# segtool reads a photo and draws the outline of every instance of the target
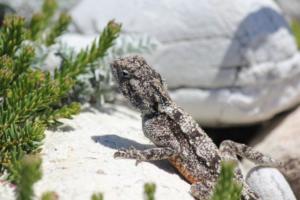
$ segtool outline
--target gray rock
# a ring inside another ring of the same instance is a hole
[[[3,200],[15,200],[16,198],[15,199],[15,194],[14,189],[15,191],[15,186],[12,185],[6,181],[4,177],[0,177],[0,199]]]
[[[12,8],[20,15],[24,16],[25,17],[31,17],[33,13],[34,12],[39,11],[41,7],[43,2],[42,0],[36,1],[38,0],[1,0],[1,3],[3,3],[10,6]],[[61,10],[68,10],[70,9],[77,4],[80,0],[60,0],[56,2],[58,2],[59,8]]]
[[[300,1],[298,0],[276,0],[278,4],[287,15],[287,16],[295,19],[300,20],[300,12],[299,14],[300,6]]]
[[[249,124],[263,121],[271,118],[276,114],[285,110],[300,102],[300,55],[289,27],[276,3],[271,0],[236,0],[225,2],[221,0],[209,1],[205,0],[143,1],[130,0],[126,1],[114,0],[107,1],[103,0],[86,0],[78,4],[71,12],[79,31],[85,33],[92,33],[102,29],[109,19],[115,19],[123,23],[123,34],[147,34],[157,39],[160,44],[158,49],[151,56],[147,56],[150,63],[165,77],[172,95],[176,102],[183,107],[197,119],[202,125],[213,126],[219,126]]]
[[[261,167],[256,167],[249,171],[249,172],[246,178],[246,181],[251,188],[260,196],[262,200],[296,200],[296,198],[288,183],[285,179],[283,175],[276,169],[275,168]]]

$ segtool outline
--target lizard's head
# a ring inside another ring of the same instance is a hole
[[[113,75],[118,83],[120,92],[130,101],[132,105],[138,109],[143,113],[150,113],[159,111],[159,106],[163,104],[167,104],[170,102],[170,98],[167,92],[166,86],[160,75],[146,63],[145,59],[139,56],[131,56],[127,57],[118,59],[111,63],[111,67]]]

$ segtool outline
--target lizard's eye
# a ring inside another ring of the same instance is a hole
[[[126,79],[130,78],[130,75],[128,71],[126,70],[122,70],[121,74],[122,78],[126,78]]]

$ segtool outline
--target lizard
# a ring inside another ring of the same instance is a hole
[[[117,83],[120,91],[127,100],[131,103],[133,107],[140,111],[142,119],[142,127],[144,135],[154,143],[155,147],[143,150],[138,150],[133,147],[126,149],[120,149],[114,153],[114,158],[131,159],[135,159],[137,164],[143,161],[164,160],[168,160],[177,170],[191,185],[190,193],[197,199],[202,200],[207,200],[211,198],[217,181],[220,174],[222,161],[231,161],[238,164],[238,156],[249,159],[257,164],[272,166],[276,167],[281,165],[281,163],[261,153],[246,145],[229,140],[223,141],[218,148],[211,139],[191,116],[182,109],[173,101],[168,93],[166,82],[162,79],[161,75],[150,66],[143,57],[136,55],[132,55],[127,57],[116,59],[110,65],[113,76]],[[242,185],[242,199],[247,200],[259,200],[260,198],[246,183],[240,169],[236,164],[235,173],[235,180]]]

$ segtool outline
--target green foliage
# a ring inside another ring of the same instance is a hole
[[[57,9],[57,4],[56,0],[44,0],[44,2],[42,6],[42,10],[40,12],[33,14],[33,15],[29,23],[29,29],[28,27],[29,33],[29,39],[34,40],[32,41],[39,39],[39,38],[45,29],[49,26],[49,22],[50,22]]]
[[[18,174],[18,179],[16,180],[17,186],[16,192],[17,200],[29,200],[33,199],[34,194],[33,189],[33,184],[39,180],[42,176],[42,173],[40,168],[41,166],[41,160],[38,156],[34,156],[33,155],[29,156],[25,156],[20,162],[19,166],[17,170]]]
[[[293,20],[291,24],[291,28],[294,34],[296,42],[297,42],[297,46],[299,50],[300,48],[300,23],[298,21],[294,20]]]
[[[13,56],[20,47],[21,42],[22,43],[26,36],[26,34],[24,26],[25,21],[22,17],[14,16],[9,16],[4,19],[4,20],[0,35],[0,54],[1,56],[5,55],[9,56]]]
[[[42,194],[41,200],[58,200],[59,199],[58,196],[55,192],[51,191],[47,192],[46,192]]]
[[[241,198],[242,186],[237,183],[234,179],[234,172],[235,164],[231,162],[223,162],[222,165],[221,173],[218,181],[213,194],[212,200],[240,200]]]
[[[62,12],[57,22],[54,24],[46,38],[45,41],[46,46],[49,46],[55,43],[55,39],[63,33],[67,28],[71,21],[71,17],[67,14]]]
[[[71,17],[66,13],[60,13],[59,17],[56,21],[54,20],[56,11],[57,11],[58,5],[56,1],[57,0],[44,0],[43,7],[42,5],[42,10],[39,12],[34,14],[28,25],[28,38],[33,41],[38,41],[43,43],[47,46],[53,45],[55,43],[55,39],[63,33],[64,33],[71,21]]]
[[[122,26],[114,21],[110,21],[101,33],[99,38],[93,41],[92,45],[90,47],[80,51],[78,54],[71,52],[68,54],[60,53],[63,60],[63,63],[61,67],[55,71],[55,77],[59,79],[60,76],[63,79],[66,73],[75,78],[82,74],[86,74],[90,77],[88,81],[90,82],[93,88],[96,88],[91,92],[95,95],[90,94],[91,96],[98,95],[100,96],[105,92],[102,90],[97,90],[104,85],[102,81],[97,80],[98,74],[98,70],[100,66],[104,70],[104,65],[99,65],[99,62],[106,56],[109,49],[114,43],[114,42],[119,35]],[[82,100],[79,96],[84,95],[88,95],[87,88],[88,88],[87,83],[78,78],[76,80],[76,84],[72,91],[71,99],[76,100]],[[110,78],[110,71],[106,70],[104,77],[104,79]],[[88,101],[93,102],[91,97]],[[108,64],[107,62],[105,67],[107,68]],[[111,90],[111,88],[108,89]]]
[[[76,56],[72,55],[72,56],[68,58],[64,58],[63,64],[62,64],[61,68],[55,71],[55,77],[58,78],[64,78],[67,73],[71,78],[75,78],[76,77],[80,74],[85,73],[87,69],[87,66],[90,67],[93,65],[89,65],[96,61],[96,60],[105,56],[105,54],[109,48],[113,45],[113,41],[117,38],[121,29],[121,25],[113,21],[110,21],[105,28],[101,34],[99,38],[92,43],[91,47],[88,48],[80,51]]]
[[[72,99],[82,102],[86,102],[87,101],[92,104],[100,105],[105,102],[113,102],[115,99],[115,86],[113,78],[110,71],[109,64],[112,60],[129,54],[144,53],[149,53],[153,51],[157,46],[157,41],[153,39],[146,35],[141,36],[135,35],[120,35],[115,45],[110,48],[107,52],[107,55],[103,59],[99,59],[95,62],[92,65],[84,76],[80,76],[74,89],[72,95]],[[61,44],[60,49],[60,53],[63,55],[67,55],[72,54],[72,50],[65,45]]]
[[[101,193],[94,193],[91,198],[91,200],[104,200],[103,194]]]
[[[57,7],[56,1],[52,0],[45,0],[41,12],[34,14],[28,26],[22,17],[14,16],[6,16],[0,33],[0,175],[7,171],[9,181],[16,182],[19,180],[19,161],[24,155],[38,152],[42,141],[45,136],[44,132],[47,127],[56,123],[60,117],[69,118],[80,111],[80,107],[79,103],[67,101],[70,92],[76,83],[77,76],[84,74],[91,65],[96,60],[104,57],[106,52],[113,44],[120,31],[120,25],[112,21],[108,25],[104,30],[97,42],[95,41],[91,47],[81,51],[77,54],[65,58],[54,74],[31,66],[36,59],[34,43],[27,40],[29,39],[36,40],[35,43],[41,45],[41,42],[46,42],[49,46],[55,42],[55,38],[61,34],[66,28],[70,21],[70,17],[66,14],[62,13],[59,18],[50,29],[48,33],[46,29],[51,21]]]
[[[153,200],[155,199],[154,194],[155,196],[156,186],[154,183],[146,183],[144,186],[144,191],[145,199],[148,200]]]

